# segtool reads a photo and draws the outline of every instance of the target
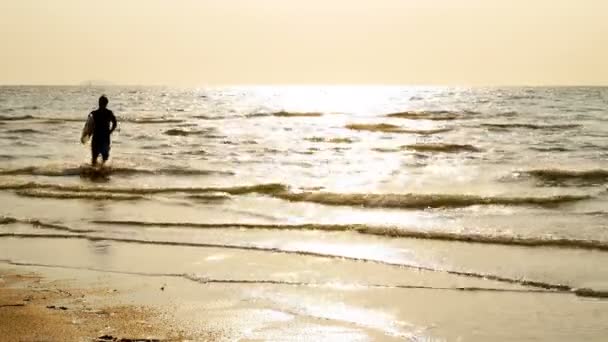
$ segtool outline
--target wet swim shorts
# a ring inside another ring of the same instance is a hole
[[[110,144],[108,143],[92,143],[91,147],[92,149],[92,158],[95,159],[101,154],[103,161],[107,161],[109,157],[110,148]]]

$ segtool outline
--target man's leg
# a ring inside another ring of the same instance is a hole
[[[109,159],[110,146],[109,144],[102,147],[100,153],[102,157],[102,167],[103,167],[108,159]]]
[[[94,168],[96,166],[97,162],[97,158],[100,153],[99,152],[97,147],[93,144],[91,146],[91,164]]]

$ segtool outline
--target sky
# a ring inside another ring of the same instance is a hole
[[[103,0],[0,0],[0,84],[77,84],[89,80],[102,80],[116,84],[193,86],[249,84],[378,84],[437,85],[608,85],[608,0]]]

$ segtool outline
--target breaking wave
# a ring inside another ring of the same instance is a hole
[[[356,193],[304,192],[291,192],[287,185],[276,183],[250,185],[227,187],[180,187],[150,188],[114,188],[99,186],[78,186],[25,182],[23,183],[10,183],[0,184],[0,190],[47,190],[51,192],[114,194],[141,195],[166,194],[196,194],[223,193],[231,195],[261,194],[293,202],[305,202],[338,206],[354,206],[372,208],[417,209],[436,208],[455,208],[479,205],[497,205],[554,207],[562,204],[592,199],[590,195],[562,195],[538,197],[480,196],[476,195],[454,194],[390,194]]]
[[[208,193],[226,193],[232,195],[241,195],[253,193],[266,194],[273,194],[287,191],[288,187],[282,184],[274,183],[226,187],[176,187],[154,188],[115,188],[99,186],[85,186],[50,184],[31,182],[25,182],[21,183],[8,183],[0,184],[0,190],[25,190],[29,189],[38,190],[49,190],[61,192],[98,193],[125,194],[145,195],[175,193],[185,193],[189,194]]]
[[[40,189],[25,189],[16,191],[17,195],[25,197],[43,198],[64,199],[74,199],[97,200],[127,201],[130,200],[140,200],[146,198],[142,195],[137,195],[119,194],[104,192],[100,192],[56,191],[52,191]]]
[[[109,175],[137,175],[141,174],[148,175],[169,175],[178,176],[182,175],[186,176],[207,175],[222,175],[231,176],[235,174],[231,171],[211,170],[183,169],[179,168],[146,169],[123,167],[106,167],[101,173]],[[100,173],[100,171],[94,169],[89,166],[71,167],[39,167],[32,166],[23,168],[7,169],[0,169],[0,176],[5,175],[18,175],[41,176],[53,177],[72,176],[85,176]]]
[[[354,140],[346,137],[342,138],[330,138],[316,137],[312,137],[310,138],[306,138],[305,140],[313,142],[317,142],[336,143],[352,143],[356,141]]]
[[[172,136],[190,136],[194,135],[199,136],[204,136],[210,133],[213,130],[194,130],[174,129],[169,129],[164,132],[165,135]]]
[[[222,194],[220,193],[216,194],[210,193],[212,194],[197,194],[189,195],[188,198],[191,199],[205,203],[207,203],[222,202],[230,199],[231,198],[229,194]]]
[[[445,143],[428,143],[426,144],[417,144],[405,145],[400,148],[402,149],[411,150],[419,152],[446,152],[450,153],[461,152],[479,152],[482,150],[472,145],[451,144]]]
[[[372,148],[373,151],[384,153],[400,152],[402,150],[398,148],[392,148],[378,147],[376,148]]]
[[[421,130],[405,129],[400,126],[389,124],[383,123],[378,124],[352,124],[346,125],[346,128],[353,130],[362,131],[378,132],[391,133],[400,133],[419,134],[423,135],[428,134],[435,134],[447,132],[453,130],[450,128],[443,128],[435,129]]]
[[[197,115],[191,116],[192,118],[206,120],[220,120],[228,118],[225,116],[212,116],[206,115],[200,114],[202,115]]]
[[[316,112],[294,112],[278,111],[280,112],[268,113],[254,113],[246,115],[246,117],[250,118],[265,117],[271,117],[269,116],[278,117],[320,117],[324,114]]]
[[[608,182],[608,170],[601,169],[583,170],[550,169],[538,169],[536,170],[520,171],[515,174],[520,174],[534,178],[548,185],[566,185],[570,184],[579,185],[595,185]]]
[[[29,224],[37,228],[43,228],[60,231],[64,231],[72,233],[88,233],[95,232],[95,230],[87,229],[81,229],[73,228],[53,223],[45,222],[41,221],[37,219],[20,219],[12,217],[4,216],[0,216],[0,225],[12,224],[17,223],[22,223]]]
[[[0,115],[0,121],[17,121],[30,120],[35,118],[35,117],[31,115],[15,116],[6,116]]]
[[[177,119],[173,119],[153,118],[138,118],[134,119],[122,119],[119,121],[140,124],[166,124],[179,123],[183,123],[184,121],[185,120]]]
[[[555,146],[557,147],[530,147],[531,150],[539,151],[540,152],[569,152],[573,150],[565,147],[559,147]]]
[[[398,132],[400,133],[418,134],[421,135],[429,135],[443,133],[452,131],[452,128],[439,128],[437,129],[427,129],[423,130],[409,129],[403,129]]]
[[[581,124],[567,124],[545,125],[538,124],[518,123],[506,123],[502,124],[494,123],[486,123],[481,125],[482,127],[486,127],[500,129],[521,128],[525,129],[540,130],[549,130],[568,129],[581,127]]]
[[[522,206],[526,205],[541,206],[551,206],[590,199],[591,196],[562,195],[558,196],[535,197],[482,196],[458,194],[453,195],[449,194],[371,194],[359,193],[347,194],[343,193],[311,192],[294,193],[290,192],[280,192],[273,195],[282,199],[294,202],[309,202],[328,205],[347,206],[358,206],[372,208],[390,208],[413,209],[438,208],[454,208],[478,205],[509,205]]]
[[[41,121],[47,124],[57,124],[69,122],[80,122],[84,123],[86,120],[86,116],[80,117],[59,117],[37,116],[30,115],[14,116],[4,116],[0,115],[0,121],[31,121],[29,120]],[[138,124],[169,124],[182,123],[185,121],[181,119],[165,118],[123,118],[119,117],[118,120],[120,122],[124,122]]]
[[[273,116],[278,117],[318,117],[322,116],[322,114],[317,112],[291,112],[279,111],[281,112],[276,112],[272,114]]]
[[[60,125],[66,123],[66,121],[57,120],[53,119],[47,119],[49,120],[44,120],[40,121],[44,124],[51,125]],[[81,119],[80,121],[82,121]]]
[[[403,112],[387,114],[384,116],[392,118],[401,118],[415,120],[454,120],[459,119],[463,115],[448,111],[429,111],[427,112]],[[472,112],[466,114],[472,114]]]
[[[534,247],[561,247],[602,250],[608,251],[608,241],[561,238],[552,236],[530,237],[499,235],[488,235],[473,233],[413,230],[401,227],[375,226],[360,224],[257,224],[231,223],[205,223],[171,222],[122,221],[115,220],[95,220],[91,223],[100,224],[107,224],[129,226],[156,227],[179,227],[205,229],[230,228],[241,229],[293,230],[345,231],[369,235],[374,235],[390,237],[424,239],[488,244],[511,245]]]
[[[38,121],[42,121],[46,123],[53,124],[65,122],[85,122],[86,116],[81,117],[83,118],[63,118],[49,117],[41,116],[25,115],[20,116],[0,116],[0,121],[29,121],[33,120]]]
[[[393,132],[398,131],[402,129],[400,126],[390,124],[382,123],[380,124],[350,124],[346,126],[346,128],[354,130],[360,130],[376,132]]]
[[[30,119],[35,120],[42,120],[46,123],[54,123],[54,124],[70,122],[80,122],[84,123],[86,119],[86,115],[82,117],[74,118],[61,118],[41,117],[33,117]]]
[[[19,129],[7,130],[6,133],[17,134],[40,134],[44,133],[44,132],[33,129],[32,129],[26,128],[28,129]]]

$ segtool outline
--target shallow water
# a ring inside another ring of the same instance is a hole
[[[608,141],[608,88],[475,88],[399,87],[285,87],[190,89],[134,87],[0,87],[0,194],[1,236],[35,241],[42,238],[93,241],[105,240],[111,244],[143,244],[183,251],[198,248],[227,249],[234,261],[269,254],[269,263],[285,254],[291,257],[281,265],[301,276],[308,273],[298,269],[298,256],[376,262],[379,267],[414,267],[425,272],[438,272],[475,282],[484,277],[505,286],[544,288],[581,294],[580,288],[588,288],[586,295],[600,298],[608,292]],[[89,147],[79,144],[81,127],[101,92],[107,94],[120,126],[113,136],[110,167],[103,175],[88,168]],[[393,287],[400,277],[380,276],[385,271],[372,266],[361,274]],[[37,257],[4,249],[0,258],[38,263]],[[184,261],[169,259],[154,272],[164,272]],[[316,280],[336,282],[329,271]],[[56,265],[70,264],[69,260],[57,259]],[[331,269],[343,267],[336,259]]]

